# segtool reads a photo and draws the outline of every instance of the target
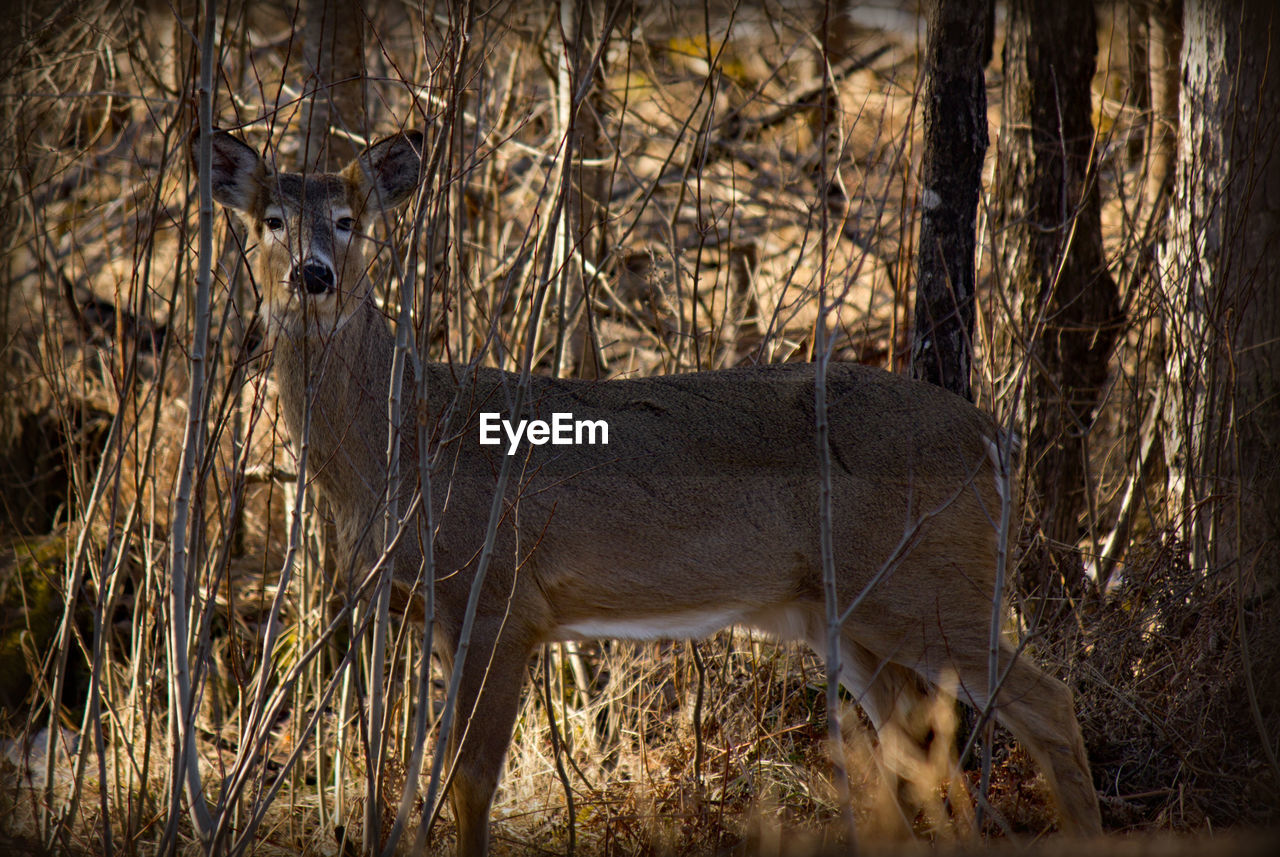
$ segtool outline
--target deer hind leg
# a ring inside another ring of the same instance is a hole
[[[847,624],[841,634],[839,683],[851,694],[868,716],[878,733],[893,721],[901,719],[917,709],[925,698],[913,672],[891,661],[878,657],[862,643]],[[752,623],[763,630],[781,637],[802,639],[817,655],[825,658],[827,651],[826,621],[821,608],[814,608],[789,614],[789,625]]]
[[[524,676],[533,646],[496,622],[491,630],[478,621],[475,626],[459,687],[455,722],[449,742],[452,773],[450,796],[458,832],[458,857],[482,857],[487,853],[490,809],[520,706]],[[453,658],[448,658],[445,663],[451,667]]]
[[[998,692],[996,716],[1029,751],[1044,773],[1058,799],[1063,831],[1079,835],[1101,834],[1100,811],[1081,732],[1075,713],[1072,694],[1064,683],[1045,673],[1025,658],[1017,658],[1004,685]],[[1014,655],[1010,645],[1002,642],[1002,661]]]
[[[942,809],[937,803],[938,777],[948,777],[954,766],[954,726],[948,723],[950,708],[942,712],[948,717],[940,718],[938,692],[913,670],[878,656],[853,638],[846,629],[842,661],[853,666],[842,670],[842,683],[854,690],[848,681],[852,674],[868,680],[857,698],[875,727],[879,741],[882,773],[908,828],[923,810],[930,817]],[[934,731],[940,726],[945,730],[941,733]]]
[[[1001,640],[1000,668],[1008,673],[998,692],[993,714],[1029,752],[1048,781],[1057,801],[1062,831],[1077,835],[1092,835],[1102,833],[1099,806],[1078,721],[1075,715],[1072,694],[1065,684],[1044,672],[1025,656],[1016,656],[1010,644]],[[975,658],[967,666],[956,662],[965,694],[975,707],[982,708],[987,702],[988,671],[985,663],[978,665]]]
[[[927,723],[922,730],[910,724],[921,719],[928,697],[922,689],[914,672],[892,661],[878,657],[859,640],[848,626],[841,633],[840,668],[840,683],[851,694],[868,716],[877,732],[881,735],[887,728],[898,728],[922,742],[926,736]],[[798,634],[817,655],[825,657],[827,649],[825,620],[817,610],[804,617],[802,633]]]
[[[927,738],[930,727],[927,712],[931,694],[924,688],[915,673],[896,663],[878,657],[846,632],[842,650],[842,683],[857,695],[857,699],[879,733],[883,734],[888,729],[899,729],[904,736],[916,743],[923,743]],[[869,679],[860,690],[849,682],[853,676]]]

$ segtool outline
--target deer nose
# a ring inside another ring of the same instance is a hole
[[[295,266],[291,277],[295,287],[300,286],[309,294],[318,295],[332,290],[334,286],[334,274],[328,264],[315,259],[309,259],[299,266]]]

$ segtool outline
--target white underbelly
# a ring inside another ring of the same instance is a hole
[[[690,610],[634,617],[601,617],[584,619],[558,626],[553,632],[552,639],[614,639],[637,640],[673,639],[697,639],[709,636],[729,626],[738,625],[784,639],[803,639],[805,635],[805,624],[802,612],[793,608],[775,607],[766,610],[734,608],[703,610]]]
[[[553,633],[557,639],[616,639],[641,640],[703,638],[742,620],[742,613],[738,610],[711,610],[707,611],[686,611],[637,617],[607,617],[587,619],[559,626]]]

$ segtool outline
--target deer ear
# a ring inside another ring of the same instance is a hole
[[[229,208],[244,212],[251,211],[256,203],[266,168],[258,152],[239,139],[224,131],[215,131],[210,136],[212,148],[211,172],[213,196],[216,201]],[[191,145],[192,163],[198,165],[199,135],[193,135]]]
[[[417,188],[421,179],[424,138],[421,132],[412,130],[388,137],[371,145],[343,170],[344,177],[361,190],[370,210],[387,210],[404,203]]]

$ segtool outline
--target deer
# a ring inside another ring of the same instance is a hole
[[[416,194],[423,176],[423,134],[406,130],[373,143],[339,172],[303,174],[275,170],[254,148],[226,130],[212,133],[212,196],[242,219],[252,251],[250,265],[267,319],[275,384],[291,442],[308,446],[310,482],[330,506],[346,567],[366,569],[389,559],[401,607],[419,585],[427,538],[434,570],[434,646],[448,675],[458,667],[457,720],[445,747],[453,774],[449,788],[460,856],[487,854],[490,808],[516,720],[529,659],[544,642],[608,638],[632,640],[701,638],[730,625],[807,644],[822,655],[827,646],[814,364],[788,363],[625,379],[577,380],[527,374],[524,399],[514,397],[520,375],[479,365],[423,362],[425,401],[411,365],[406,369],[400,461],[418,462],[419,421],[424,419],[431,449],[430,495],[412,499],[423,480],[407,465],[393,494],[419,525],[388,546],[379,534],[388,501],[388,395],[395,341],[369,276],[369,225]],[[1002,429],[962,396],[882,369],[832,361],[825,368],[831,543],[838,603],[847,614],[839,628],[839,679],[879,731],[914,739],[910,715],[950,676],[967,705],[989,710],[1029,752],[1050,785],[1065,834],[1100,834],[1100,808],[1070,690],[1000,637],[995,696],[989,691],[989,653],[1000,534]],[[505,457],[513,456],[464,659],[455,659]],[[607,443],[550,443],[556,413],[607,426]]]

